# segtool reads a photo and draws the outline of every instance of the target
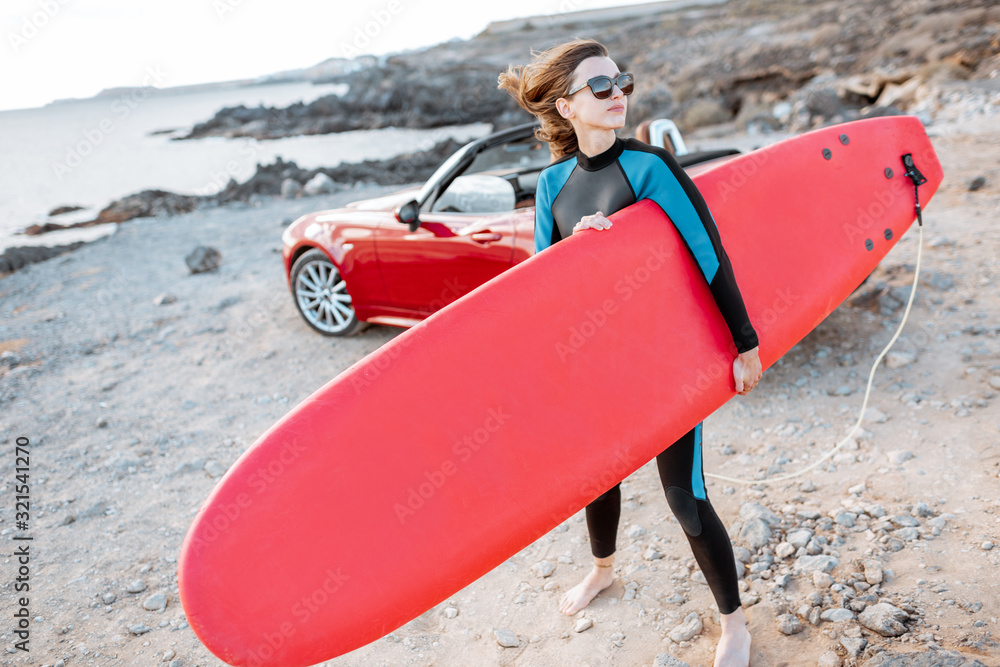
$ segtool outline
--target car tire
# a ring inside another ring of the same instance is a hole
[[[363,323],[357,317],[345,282],[341,276],[339,270],[326,254],[316,248],[303,254],[294,264],[291,275],[291,288],[296,308],[308,325],[321,334],[328,336],[349,336],[363,329]]]

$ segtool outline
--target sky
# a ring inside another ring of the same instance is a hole
[[[491,21],[524,16],[545,15],[617,5],[640,4],[644,0],[508,0],[488,2],[461,0],[222,0],[2,0],[0,16],[0,110],[37,107],[56,99],[89,97],[108,87],[152,85],[162,87],[249,78],[284,70],[311,66],[328,58],[367,54],[380,55],[477,35]]]

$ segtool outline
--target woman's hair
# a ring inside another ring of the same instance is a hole
[[[562,117],[556,107],[556,100],[569,92],[576,68],[584,60],[590,57],[608,57],[608,51],[604,45],[592,39],[578,39],[551,48],[543,52],[532,51],[533,61],[522,67],[510,66],[498,76],[498,88],[505,90],[528,112],[540,120],[541,126],[534,134],[538,139],[549,144],[554,160],[578,150],[578,140],[570,121]]]

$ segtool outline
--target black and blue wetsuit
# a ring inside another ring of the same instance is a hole
[[[749,318],[712,215],[697,188],[670,153],[637,140],[617,138],[611,148],[590,158],[578,150],[546,167],[539,176],[536,193],[534,240],[536,253],[571,235],[573,228],[582,217],[602,211],[606,217],[641,199],[652,199],[669,216],[694,257],[731,332],[738,351],[742,353],[757,346],[757,336]],[[701,431],[701,423],[656,457],[658,471],[668,503],[684,531],[696,559],[709,584],[722,614],[733,613],[740,605],[732,547],[725,528],[708,499],[703,477]],[[616,485],[587,506],[586,515],[593,556],[603,558],[614,554],[620,510],[620,485]]]

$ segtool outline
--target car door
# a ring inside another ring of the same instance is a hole
[[[515,211],[484,216],[432,211],[421,213],[419,229],[411,232],[407,226],[397,222],[387,221],[380,226],[376,243],[379,266],[389,299],[393,306],[409,311],[421,317],[426,317],[504,271],[511,266],[515,237]]]

